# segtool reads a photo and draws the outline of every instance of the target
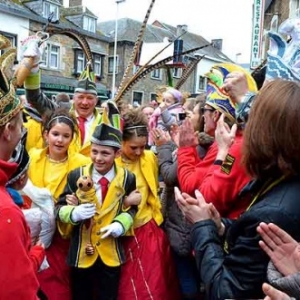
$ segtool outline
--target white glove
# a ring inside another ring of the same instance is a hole
[[[124,229],[122,225],[118,222],[114,222],[112,223],[102,228],[101,228],[100,232],[103,233],[104,233],[101,238],[102,240],[110,235],[116,238],[120,236],[124,233]]]
[[[21,42],[21,47],[20,60],[21,60],[25,57],[30,57],[34,58],[34,64],[33,62],[34,67],[31,70],[32,73],[36,73],[39,69],[38,65],[42,56],[42,53],[45,47],[45,45],[41,46],[41,40],[37,35],[33,35],[26,38],[26,39]]]
[[[71,214],[71,218],[73,222],[77,222],[85,220],[90,218],[94,216],[96,212],[96,208],[95,204],[91,203],[85,203],[75,207]]]
[[[52,197],[52,196],[50,192],[47,188],[41,188],[34,186],[30,179],[29,178],[25,186],[22,191],[37,205],[43,207],[46,200]],[[54,209],[54,205],[53,203],[53,207]]]

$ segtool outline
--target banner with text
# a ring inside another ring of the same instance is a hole
[[[251,54],[250,67],[251,69],[255,69],[256,67],[260,65],[262,58],[262,39],[264,19],[264,0],[254,0],[253,14],[253,18],[252,39]]]

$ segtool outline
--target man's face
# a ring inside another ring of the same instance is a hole
[[[77,112],[80,117],[86,118],[92,115],[96,106],[98,100],[96,95],[88,93],[82,93],[76,92],[78,93],[75,93],[73,98],[75,111]]]
[[[116,151],[113,147],[105,146],[94,144],[92,142],[91,149],[91,159],[95,168],[100,175],[105,175],[112,167],[114,163],[114,160],[119,156],[121,151],[120,150]]]

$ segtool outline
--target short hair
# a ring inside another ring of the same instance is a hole
[[[258,179],[267,179],[275,176],[300,174],[300,141],[299,137],[300,119],[300,103],[299,99],[300,93],[300,84],[295,82],[282,80],[275,80],[265,85],[259,93],[250,111],[249,118],[244,132],[243,155],[243,161],[249,174]]]
[[[70,102],[70,96],[66,93],[58,93],[55,97],[55,99],[57,103],[64,102]]]

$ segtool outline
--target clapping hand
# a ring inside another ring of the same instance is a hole
[[[249,90],[248,83],[246,75],[243,72],[235,71],[230,73],[226,76],[223,86],[220,88],[222,89],[229,95],[232,101],[238,104],[242,102],[242,100],[245,95]]]
[[[267,297],[264,298],[264,300],[291,300],[291,298],[286,294],[276,289],[270,285],[265,283],[264,283],[262,288],[263,290],[263,291]]]
[[[216,225],[218,232],[220,236],[224,234],[225,227],[221,221],[221,217],[217,210],[212,203],[206,203],[206,202],[202,194],[196,189],[195,194],[196,198],[194,198],[189,195],[185,193],[181,193],[179,189],[176,186],[174,190],[175,194],[175,198],[178,206],[184,216],[192,223],[194,223],[205,220],[210,219],[214,221]]]
[[[226,115],[222,114],[219,119],[217,123],[217,127],[215,131],[215,140],[218,146],[218,153],[216,159],[220,160],[224,160],[229,150],[229,149],[233,143],[235,138],[237,129],[237,125],[235,123],[230,129],[228,125],[224,120],[225,116]]]
[[[171,141],[171,137],[169,133],[168,132],[163,130],[159,128],[154,128],[154,129],[150,131],[151,137],[155,144],[155,145],[160,146],[169,143]]]
[[[194,128],[190,120],[189,119],[185,119],[182,124],[179,128],[179,147],[186,147],[195,146],[199,144],[198,139],[198,132],[196,132],[195,133]]]
[[[268,224],[264,223],[260,223],[257,229],[263,240],[259,242],[259,244],[263,250],[267,253],[274,265],[280,273],[286,276],[294,274],[300,272],[300,246],[296,240],[295,240],[287,233],[274,224],[272,223]]]

